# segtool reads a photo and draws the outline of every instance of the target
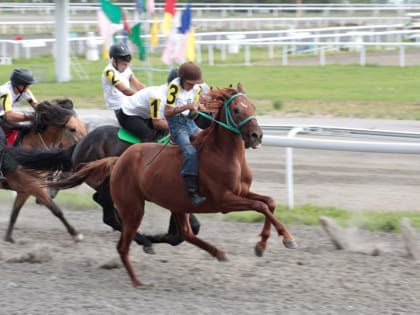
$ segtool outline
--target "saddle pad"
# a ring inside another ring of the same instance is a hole
[[[118,138],[122,140],[133,144],[140,143],[141,143],[141,140],[136,136],[127,130],[123,128],[120,128],[118,131]],[[162,135],[157,141],[157,143],[165,144],[165,145],[170,143],[169,135]]]

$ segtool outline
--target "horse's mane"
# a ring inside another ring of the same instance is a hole
[[[206,109],[212,112],[217,112],[222,108],[225,101],[231,96],[239,92],[235,89],[231,87],[226,87],[228,88],[221,88],[213,89],[209,92],[208,96],[210,99],[205,105]]]
[[[38,104],[35,110],[35,121],[36,129],[40,132],[44,131],[48,126],[52,126],[61,127],[65,125],[71,117],[75,115],[73,108],[73,104],[71,100],[67,99],[56,99],[49,101],[44,101]]]
[[[224,102],[230,98],[230,97],[238,92],[237,90],[231,87],[225,88],[219,88],[213,89],[208,93],[209,100],[204,104],[206,109],[205,111],[212,112],[214,113],[213,118],[220,121],[220,115],[224,106]],[[207,128],[200,132],[197,136],[193,141],[196,146],[202,145],[205,140],[210,133],[212,133],[217,123],[213,122],[208,128]]]

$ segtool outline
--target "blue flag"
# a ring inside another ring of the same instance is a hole
[[[190,29],[191,25],[191,4],[189,3],[188,2],[181,16],[181,24],[178,30],[180,33],[184,34]]]

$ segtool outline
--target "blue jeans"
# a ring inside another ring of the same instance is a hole
[[[189,175],[198,176],[198,153],[195,147],[191,144],[190,139],[190,135],[196,135],[200,130],[195,124],[193,120],[187,118],[182,115],[175,115],[177,116],[168,117],[167,120],[172,140],[179,146],[183,153],[183,162],[181,172],[182,175]]]

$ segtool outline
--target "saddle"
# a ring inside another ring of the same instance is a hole
[[[118,131],[118,136],[120,140],[133,144],[142,143],[141,139],[136,136],[129,131],[124,128],[121,127]],[[167,145],[170,143],[170,137],[169,135],[166,131],[164,134],[159,136],[155,142],[158,143],[162,144]]]

